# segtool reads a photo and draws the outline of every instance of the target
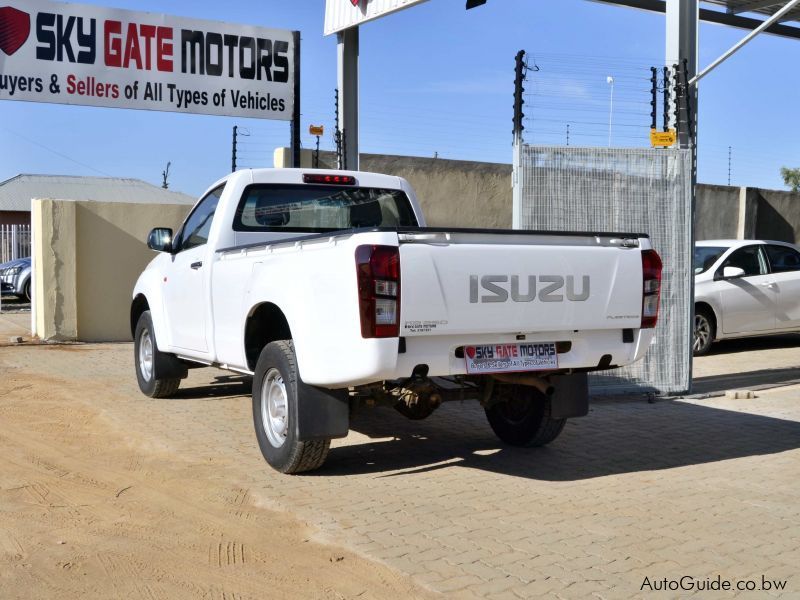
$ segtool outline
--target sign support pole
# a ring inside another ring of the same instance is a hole
[[[359,170],[359,137],[358,104],[359,85],[358,78],[359,48],[359,26],[354,26],[337,33],[338,75],[338,82],[340,109],[341,127],[344,142],[344,168],[351,170]]]
[[[301,71],[300,67],[301,53],[301,37],[299,31],[293,31],[294,63],[294,102],[292,119],[291,124],[291,144],[292,164],[294,168],[301,168],[301,150],[300,127],[301,113],[300,96],[301,84],[300,79]]]

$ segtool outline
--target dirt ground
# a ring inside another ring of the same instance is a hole
[[[477,403],[448,402],[425,421],[409,421],[393,410],[378,408],[354,413],[349,437],[334,441],[326,466],[311,474],[283,476],[268,468],[255,443],[247,378],[214,369],[193,369],[172,399],[152,400],[140,394],[134,377],[132,344],[42,345],[10,342],[9,336],[24,335],[29,314],[0,315],[0,599],[153,599],[392,598],[427,597],[436,592],[458,600],[640,599],[644,580],[692,578],[775,585],[725,596],[798,598],[800,553],[800,486],[796,485],[800,451],[800,345],[797,336],[724,344],[711,355],[695,361],[695,382],[703,387],[702,398],[650,402],[640,399],[592,402],[589,416],[569,422],[560,438],[545,448],[512,448],[499,443]],[[725,398],[730,389],[758,390],[755,398]]]
[[[387,598],[428,597],[430,593],[414,585],[409,578],[338,547],[316,543],[313,529],[288,514],[263,509],[232,477],[226,480],[215,477],[223,466],[208,458],[196,462],[165,447],[158,447],[110,418],[90,399],[115,395],[106,380],[62,369],[56,356],[82,351],[80,347],[41,348],[32,356],[39,363],[28,368],[5,361],[17,348],[0,349],[0,599],[61,599],[110,598],[243,600],[247,598]]]

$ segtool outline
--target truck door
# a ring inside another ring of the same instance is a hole
[[[174,246],[177,250],[165,273],[164,290],[165,312],[172,336],[172,345],[189,351],[203,353],[208,352],[208,343],[206,337],[206,324],[209,301],[208,289],[210,264],[204,264],[207,260],[207,243],[212,222],[224,186],[220,186],[205,196],[198,204],[187,219],[174,241]]]

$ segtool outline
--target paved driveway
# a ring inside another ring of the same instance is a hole
[[[239,488],[251,502],[288,511],[317,527],[321,535],[410,575],[421,585],[459,597],[524,598],[640,598],[663,581],[686,576],[736,581],[789,580],[784,597],[800,598],[800,482],[800,391],[794,388],[763,394],[755,400],[595,403],[589,417],[570,421],[561,437],[548,448],[520,450],[501,446],[490,430],[480,409],[472,403],[446,405],[425,422],[410,422],[384,408],[358,414],[349,438],[335,442],[326,467],[315,475],[282,476],[265,467],[254,440],[247,381],[212,369],[193,370],[175,400],[150,400],[137,393],[129,343],[58,350],[44,347],[0,348],[0,366],[88,384],[83,402],[160,449],[197,460],[212,460],[221,466],[215,477]],[[652,597],[677,597],[677,591]]]

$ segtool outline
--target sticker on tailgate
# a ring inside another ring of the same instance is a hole
[[[464,351],[467,373],[473,374],[549,370],[558,369],[558,359],[556,345],[553,341],[543,343],[521,343],[465,346]]]

